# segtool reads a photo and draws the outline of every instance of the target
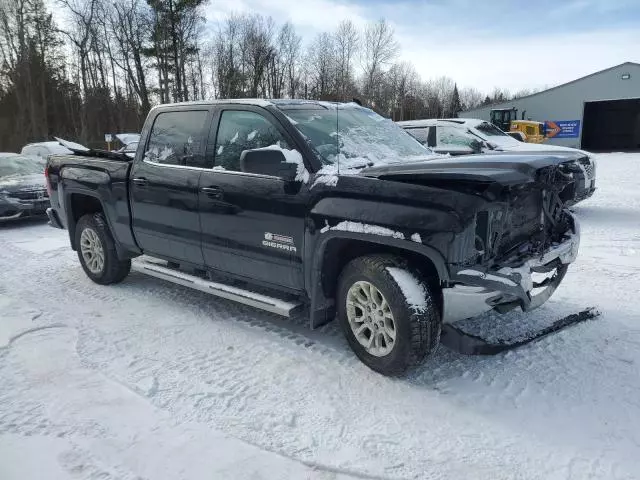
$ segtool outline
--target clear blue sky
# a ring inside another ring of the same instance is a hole
[[[388,0],[212,0],[207,9],[207,18],[212,24],[230,12],[259,13],[272,16],[279,24],[291,20],[307,41],[320,31],[332,31],[341,20],[349,18],[360,26],[383,16],[393,25],[402,48],[402,59],[411,61],[424,78],[448,75],[463,86],[474,86],[486,92],[496,86],[513,90],[559,84],[626,61],[640,62],[640,0],[434,0],[393,2]]]

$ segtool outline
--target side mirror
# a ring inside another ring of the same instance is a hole
[[[482,153],[483,145],[479,140],[472,139],[469,143],[468,145],[469,149],[470,147],[471,153],[479,154],[477,153]]]
[[[258,149],[256,150],[246,150],[241,153],[240,160],[240,168],[242,172],[256,174],[273,176],[281,178],[286,181],[295,181],[298,167],[297,163],[287,162],[283,152],[276,149]]]

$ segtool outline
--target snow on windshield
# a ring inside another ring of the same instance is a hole
[[[371,165],[418,159],[431,155],[431,151],[422,145],[393,122],[368,109],[352,105],[341,105],[337,108],[335,104],[321,104],[326,108],[295,109],[287,110],[286,115],[295,121],[294,125],[308,140],[328,170],[340,168],[355,168]]]
[[[483,135],[485,140],[489,141],[501,146],[517,146],[522,142],[520,142],[496,127],[496,126],[490,123],[486,122],[482,122],[475,126],[475,130],[481,135]]]

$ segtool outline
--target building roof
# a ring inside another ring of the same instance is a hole
[[[499,105],[511,103],[511,102],[533,97],[544,94],[550,91],[574,84],[583,80],[627,65],[631,66],[640,67],[640,63],[632,62],[626,62],[601,70],[559,85],[547,89],[528,95],[512,99],[507,101],[503,101],[485,105],[483,105],[466,110],[460,113],[473,111],[489,107],[493,107]]]

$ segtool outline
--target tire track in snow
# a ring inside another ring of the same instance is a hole
[[[478,428],[465,420],[465,411],[482,404],[481,410],[505,408],[504,415],[514,414],[508,400],[515,398],[517,381],[505,392],[506,380],[515,372],[534,376],[541,368],[559,374],[558,365],[566,361],[566,356],[547,357],[554,352],[550,341],[504,357],[485,359],[461,357],[443,350],[424,370],[415,373],[407,382],[380,378],[355,361],[335,329],[321,335],[297,333],[305,327],[302,321],[278,326],[278,319],[253,310],[143,277],[134,277],[119,287],[98,287],[85,279],[72,254],[42,262],[42,257],[22,255],[21,266],[13,269],[14,278],[25,279],[23,271],[42,274],[41,291],[24,292],[19,286],[10,286],[12,292],[27,295],[31,301],[52,311],[58,320],[64,313],[58,304],[61,290],[66,292],[66,303],[83,317],[77,320],[80,333],[78,352],[84,360],[130,387],[148,379],[156,386],[151,402],[172,412],[180,420],[196,419],[212,425],[267,450],[278,452],[305,462],[331,465],[339,471],[375,472],[388,471],[391,476],[406,477],[445,468],[450,472],[457,468],[457,452],[463,452],[467,461],[479,462],[497,478],[504,478],[505,469],[520,466],[516,471],[540,472],[549,463],[557,473],[571,458],[579,464],[586,454],[564,455],[550,453],[541,445],[538,452],[525,448],[518,436],[501,435],[485,418],[477,418]],[[462,371],[467,371],[477,389],[459,388]],[[446,406],[439,393],[428,392],[434,384],[446,388]],[[397,418],[383,417],[380,412],[389,409],[399,412]],[[523,395],[519,408],[527,408],[533,399]],[[421,420],[425,414],[443,424],[429,424]],[[371,422],[372,411],[383,419]],[[151,388],[140,388],[136,393],[144,395]],[[424,450],[425,443],[436,447],[434,451]],[[366,409],[367,402],[373,402],[377,409]],[[136,370],[129,368],[131,361],[138,361]],[[547,388],[553,401],[553,385]],[[0,250],[1,261],[9,260]],[[568,379],[562,375],[554,384]],[[453,439],[451,429],[460,433]],[[416,407],[424,403],[424,413]]]

